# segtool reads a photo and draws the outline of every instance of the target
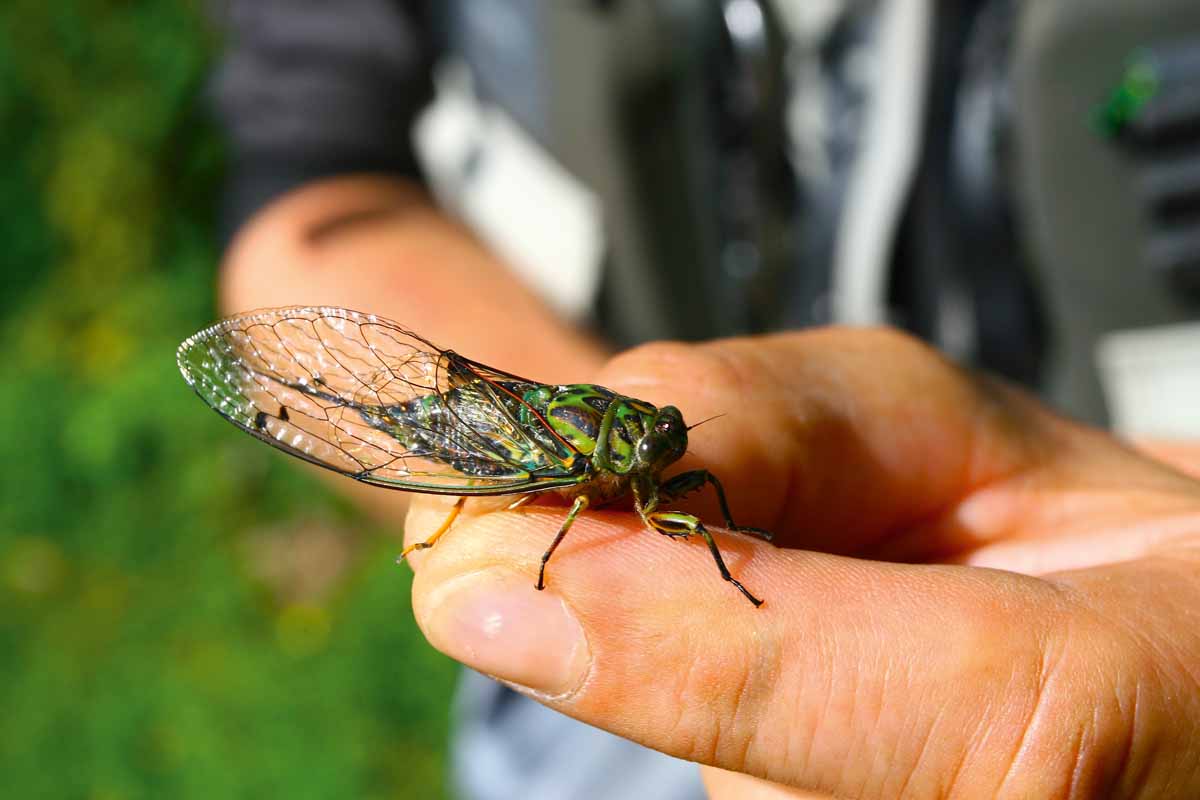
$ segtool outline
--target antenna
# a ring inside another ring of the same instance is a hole
[[[721,417],[726,416],[726,413],[721,413],[705,419],[692,425],[687,426],[687,430],[691,430],[713,420],[717,419]]]

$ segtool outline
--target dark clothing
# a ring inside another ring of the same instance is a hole
[[[314,179],[356,172],[376,172],[420,178],[409,136],[412,120],[431,97],[431,37],[420,3],[391,0],[340,0],[336,4],[312,0],[229,0],[222,18],[229,33],[229,45],[212,85],[216,108],[233,152],[225,220],[228,234],[274,197]]]

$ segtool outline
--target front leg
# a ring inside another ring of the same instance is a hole
[[[763,529],[736,524],[732,518],[722,485],[713,473],[705,469],[698,469],[682,473],[667,480],[658,487],[659,494],[667,500],[680,498],[703,487],[706,482],[714,487],[727,528],[734,531],[747,533],[767,541],[773,540],[773,533]]]
[[[752,594],[737,580],[731,574],[711,534],[697,517],[683,512],[665,511],[654,511],[648,513],[642,512],[642,519],[654,530],[671,537],[686,537],[696,535],[701,536],[705,541],[716,563],[722,578],[734,586],[757,608],[764,602]]]
[[[632,486],[635,508],[638,514],[651,529],[672,538],[685,538],[695,535],[701,536],[708,546],[723,579],[731,583],[756,607],[762,606],[762,601],[753,595],[738,581],[732,577],[711,534],[697,517],[683,512],[665,511],[657,511],[661,487],[650,480],[635,480]]]

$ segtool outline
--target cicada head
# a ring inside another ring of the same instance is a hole
[[[665,406],[657,411],[651,424],[637,444],[636,457],[640,469],[653,473],[658,472],[681,458],[687,449],[688,443],[687,427],[679,410],[673,406]]]

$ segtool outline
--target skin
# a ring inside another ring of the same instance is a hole
[[[414,610],[432,645],[571,716],[674,755],[700,762],[713,797],[1186,797],[1200,793],[1200,483],[1162,460],[1188,467],[1199,462],[1194,448],[1159,443],[1152,459],[1105,434],[1059,418],[1013,388],[964,371],[908,337],[886,330],[832,329],[695,345],[654,344],[606,360],[602,348],[552,317],[481,248],[401,185],[375,179],[351,179],[307,188],[267,209],[232,249],[222,290],[227,310],[299,302],[333,303],[379,311],[486,363],[555,382],[594,382],[659,405],[675,404],[689,422],[725,413],[694,432],[678,469],[709,468],[721,476],[737,521],[775,531],[775,545],[721,531],[715,499],[707,492],[679,505],[710,523],[731,570],[767,602],[756,610],[716,575],[702,542],[676,542],[649,532],[631,510],[587,510],[558,549],[547,591],[532,590],[539,560],[566,510],[538,504],[511,511],[472,501],[435,548],[415,554]],[[407,541],[421,541],[439,526],[453,499],[420,497],[408,514]],[[311,226],[373,205],[382,207],[312,245]],[[408,494],[374,491],[366,496],[383,513],[398,514]],[[494,293],[463,301],[459,281],[465,275]],[[491,316],[518,341],[487,335]],[[415,267],[430,262],[445,268],[419,278]]]

